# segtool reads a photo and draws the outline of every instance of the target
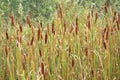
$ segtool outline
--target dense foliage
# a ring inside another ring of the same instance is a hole
[[[4,17],[5,19],[9,17],[11,15],[13,15],[19,18],[24,19],[26,18],[23,16],[28,15],[32,15],[32,19],[33,18],[36,20],[47,22],[51,22],[52,19],[58,8],[60,3],[62,2],[62,5],[63,3],[65,8],[66,6],[66,10],[71,8],[68,7],[70,7],[70,4],[73,4],[71,5],[75,7],[71,7],[74,8],[78,8],[74,10],[79,12],[77,13],[79,13],[83,11],[79,9],[83,8],[81,7],[80,6],[92,8],[95,7],[99,9],[97,10],[101,10],[102,7],[104,3],[104,1],[106,1],[106,0],[65,0],[66,1],[62,0],[0,0],[0,16]],[[115,6],[118,12],[120,11],[120,1],[118,0],[107,0],[107,1],[107,3],[114,6],[114,8]],[[69,12],[68,13],[69,15]]]

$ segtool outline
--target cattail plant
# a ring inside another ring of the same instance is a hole
[[[47,25],[47,29],[48,35],[50,32],[50,27],[48,23]]]
[[[22,31],[23,33],[23,26],[21,22],[19,28],[21,33]]]
[[[85,55],[88,56],[88,47],[86,47],[85,50]]]
[[[38,41],[39,41],[41,36],[41,31],[39,27],[38,30],[38,34],[37,32],[38,36],[36,37],[38,37]]]
[[[70,32],[71,34],[73,30],[74,30],[73,25],[72,23],[71,25]]]
[[[68,53],[70,57],[71,51],[71,47],[69,45],[68,49]]]
[[[104,6],[103,6],[106,13],[108,13],[108,9],[107,0],[104,4]]]
[[[113,19],[113,23],[116,19],[116,13],[117,15],[116,11],[114,11]]]
[[[23,58],[23,62],[22,65],[24,71],[25,69],[25,67],[26,63],[25,65],[26,61],[26,54],[24,52],[22,56]]]
[[[54,20],[52,23],[52,33],[55,35],[54,23]]]
[[[44,72],[45,68],[45,65],[43,61],[41,63],[41,71],[44,76],[45,74],[45,70]]]
[[[58,16],[62,19],[63,16],[62,7],[60,4],[59,7]]]
[[[87,17],[87,27],[90,31],[91,27],[90,18],[90,13]]]
[[[120,22],[116,21],[117,25],[117,29],[120,30],[119,23]]]
[[[8,46],[6,45],[5,48],[5,52],[7,58],[8,55]]]
[[[105,49],[107,49],[107,44],[109,36],[109,28],[107,23],[104,29],[103,28],[102,36],[103,44]]]
[[[66,22],[64,20],[64,35],[66,31]]]
[[[10,16],[11,20],[11,26],[15,26],[14,16]]]
[[[9,38],[7,30],[6,33],[6,38],[8,41]]]
[[[45,37],[45,45],[47,43],[48,39],[48,34],[46,32]]]
[[[22,36],[19,37],[19,42],[22,43]]]
[[[34,37],[33,35],[30,43],[31,47],[32,46],[34,41]]]
[[[72,57],[72,67],[76,66],[75,65],[75,61]]]
[[[41,58],[42,56],[42,52],[40,48],[39,49],[39,54]]]
[[[98,17],[98,12],[96,12],[95,15],[95,23],[97,21]]]
[[[27,16],[26,21],[30,28],[32,27],[31,23],[30,16]]]
[[[76,26],[75,31],[77,36],[79,30],[78,21],[78,15],[76,18]]]
[[[120,25],[120,14],[118,14],[118,22]]]

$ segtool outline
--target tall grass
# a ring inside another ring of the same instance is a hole
[[[46,26],[42,22],[40,23],[34,22],[28,15],[26,18],[26,23],[24,23],[20,22],[15,19],[15,16],[11,16],[8,23],[4,22],[1,18],[0,36],[1,34],[0,41],[0,80],[119,80],[120,78],[120,27],[119,29],[120,23],[120,14],[110,7],[105,6],[105,13],[104,17],[100,17],[100,13],[95,10],[92,12],[88,9],[84,10],[82,14],[80,15],[74,15],[72,20],[67,19],[66,15],[66,11],[64,11],[64,7],[60,6],[58,11],[58,15],[56,15],[54,21]]]

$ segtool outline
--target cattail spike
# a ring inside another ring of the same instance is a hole
[[[98,12],[96,12],[95,17],[95,23],[97,21],[98,17]]]
[[[76,29],[75,30],[77,36],[79,30],[78,23],[78,17],[76,17]]]
[[[62,6],[60,5],[59,5],[59,12],[61,20],[63,16],[62,10]]]
[[[85,50],[85,55],[88,56],[88,47],[86,47]]]
[[[43,60],[41,63],[41,71],[43,75],[45,74],[44,69],[45,66]]]
[[[117,29],[120,30],[119,23],[117,20],[116,24],[117,22]]]
[[[20,32],[24,31],[23,30],[22,28],[23,26],[24,25],[20,24]]]
[[[34,39],[34,35],[31,40],[31,45],[33,45]]]
[[[88,29],[91,29],[90,17],[90,13],[87,17],[87,25]]]
[[[8,55],[8,48],[9,47],[5,46],[5,50],[6,58]]]
[[[52,27],[52,33],[55,35],[54,25],[54,21],[53,20]]]
[[[15,26],[14,17],[14,16],[9,17],[11,18],[11,26]]]
[[[47,29],[48,35],[50,31],[49,27],[49,23],[47,26]]]
[[[6,38],[8,41],[9,38],[7,30],[6,33]]]
[[[73,58],[72,60],[72,67],[76,66],[75,65],[75,62]]]
[[[39,49],[39,53],[40,57],[42,57],[42,53],[41,49]]]
[[[48,37],[47,32],[45,35],[45,45],[47,43]]]
[[[108,8],[106,7],[108,7],[107,2],[107,0],[104,4],[104,9],[106,13],[108,12]]]
[[[38,42],[40,40],[41,32],[40,33],[40,28],[38,28]]]

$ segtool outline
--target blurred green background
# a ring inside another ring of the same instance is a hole
[[[105,1],[107,1],[108,4],[114,6],[119,13],[120,11],[120,0],[0,0],[0,17],[2,17],[2,18],[7,20],[10,15],[14,15],[16,18],[20,19],[25,20],[25,16],[27,15],[31,15],[34,20],[42,21],[47,23],[51,21],[54,17],[54,14],[56,14],[59,4],[61,4],[65,7],[66,11],[68,11],[67,13],[70,17],[70,10],[73,10],[72,12],[76,12],[80,14],[84,8],[85,7],[91,8],[94,7],[98,8],[98,12],[101,9]],[[70,6],[72,6],[72,9],[71,8]]]

